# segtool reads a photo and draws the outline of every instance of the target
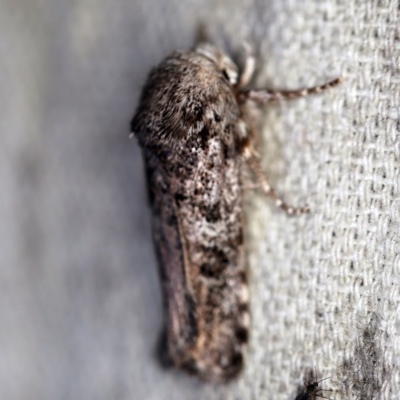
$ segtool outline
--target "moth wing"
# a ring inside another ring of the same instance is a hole
[[[186,282],[184,241],[180,233],[179,216],[174,197],[170,191],[167,178],[155,155],[151,154],[150,150],[146,150],[146,161],[149,195],[153,213],[153,236],[155,243],[163,288],[164,294],[164,305],[166,309],[166,344],[167,356],[174,365],[182,364],[187,352],[187,347],[191,344],[196,333],[196,326],[194,316],[193,298],[188,291],[188,286]]]

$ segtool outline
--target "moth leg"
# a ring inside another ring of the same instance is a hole
[[[271,197],[275,202],[276,206],[282,209],[289,215],[300,215],[309,212],[309,208],[307,206],[299,208],[295,208],[290,206],[282,200],[269,183],[262,171],[259,163],[255,156],[251,154],[247,157],[247,162],[249,166],[255,175],[261,187],[265,194]]]
[[[272,101],[277,101],[297,98],[300,97],[304,97],[312,94],[319,93],[325,90],[333,87],[341,83],[343,79],[340,77],[322,85],[304,89],[300,90],[287,91],[283,90],[254,89],[250,89],[245,91],[240,94],[241,98],[245,100],[251,100],[260,104],[265,104]]]
[[[255,59],[252,48],[251,47],[247,42],[243,42],[243,46],[246,52],[246,57],[244,69],[241,74],[240,79],[237,85],[239,89],[240,88],[245,87],[250,81],[254,73],[255,67]]]

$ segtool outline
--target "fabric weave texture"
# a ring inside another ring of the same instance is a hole
[[[0,0],[0,83],[1,143],[0,150],[1,218],[0,265],[0,399],[52,399],[241,400],[294,399],[315,367],[323,386],[334,390],[324,394],[331,399],[399,399],[400,379],[400,95],[400,13],[398,1],[329,0],[163,1],[159,0],[133,1],[35,2]],[[246,234],[251,300],[252,330],[245,372],[238,381],[226,386],[207,385],[176,371],[164,371],[156,362],[154,350],[162,324],[161,292],[151,235],[142,159],[137,143],[128,140],[129,122],[148,72],[170,51],[191,48],[199,24],[204,24],[212,41],[239,53],[243,39],[251,44],[257,56],[257,74],[251,85],[276,89],[294,89],[313,86],[343,75],[343,84],[312,97],[266,106],[260,126],[259,149],[264,171],[277,191],[293,206],[310,205],[311,214],[289,218],[261,193],[253,191],[246,195]]]

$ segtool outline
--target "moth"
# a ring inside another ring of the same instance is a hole
[[[244,365],[244,348],[248,340],[249,317],[247,275],[244,259],[242,194],[243,189],[241,173],[246,166],[250,168],[263,191],[274,199],[277,205],[291,215],[303,213],[305,208],[296,209],[289,206],[279,198],[262,173],[254,148],[256,126],[253,116],[254,109],[271,101],[297,97],[319,92],[339,83],[340,79],[310,89],[294,91],[275,91],[246,89],[254,70],[254,58],[249,50],[242,73],[239,76],[238,67],[224,51],[210,44],[200,44],[191,51],[175,51],[152,70],[143,89],[137,110],[131,122],[131,131],[141,146],[146,169],[149,199],[153,216],[152,228],[163,288],[165,309],[165,356],[170,364],[208,381],[225,382],[237,377]]]

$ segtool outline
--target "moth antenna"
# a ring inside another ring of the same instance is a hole
[[[241,93],[241,98],[245,100],[251,100],[260,104],[264,104],[268,103],[272,101],[276,101],[292,99],[307,96],[312,94],[319,93],[325,90],[333,87],[337,85],[343,81],[343,77],[339,77],[331,81],[322,85],[317,86],[298,90],[279,90],[257,89],[253,89],[247,90]]]

